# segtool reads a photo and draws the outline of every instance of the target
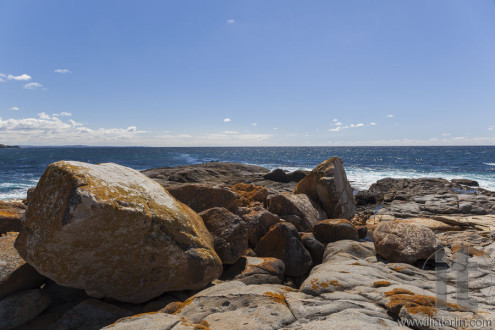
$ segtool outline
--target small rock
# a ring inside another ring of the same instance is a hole
[[[10,233],[6,236],[0,237],[0,299],[16,292],[31,289],[39,288],[45,280],[45,277],[41,275],[30,265],[25,262],[14,247],[14,243],[17,237],[17,233]]]
[[[368,231],[367,227],[365,226],[357,226],[356,228],[357,230],[359,240],[360,239],[365,239],[367,237]]]
[[[359,239],[357,230],[351,222],[345,219],[328,219],[319,222],[314,226],[313,231],[317,239],[323,243],[327,243],[334,242],[340,240],[344,240],[348,239],[357,241]]]
[[[218,207],[223,207],[233,212],[239,207],[249,205],[248,201],[238,194],[230,190],[219,187],[213,187],[205,185],[195,184],[185,184],[180,186],[167,188],[167,191],[175,198],[188,206],[198,213],[211,208]]]
[[[419,260],[425,260],[431,257],[433,258],[436,251],[443,248],[440,239],[437,238],[432,230],[426,227],[415,225],[406,224],[394,222],[387,222],[379,225],[373,233],[373,240],[377,254],[392,262],[410,263],[411,264]]]
[[[241,207],[237,209],[236,214],[242,218],[246,224],[248,229],[248,238],[249,242],[252,246],[256,246],[261,238],[264,236],[273,225],[280,222],[280,217],[277,215],[272,213],[260,206],[256,206],[249,208],[245,207]]]
[[[287,183],[291,181],[290,177],[287,174],[284,170],[280,169],[276,169],[266,174],[263,177],[267,180],[275,181],[276,182]]]
[[[37,317],[38,315],[50,305],[50,299],[47,293],[39,289],[32,289],[34,290],[21,291],[0,300],[0,328],[5,330],[9,329],[13,329],[22,325]]]
[[[317,265],[321,263],[322,261],[323,256],[325,248],[325,245],[323,244],[318,240],[316,238],[313,233],[303,233],[301,237],[304,245],[312,257],[313,265]]]
[[[243,257],[222,274],[221,280],[232,280],[234,279],[242,282],[247,285],[254,284],[281,284],[284,278],[285,272],[285,266],[282,260],[274,258]]]
[[[240,258],[248,247],[248,229],[246,223],[238,216],[232,213],[225,208],[216,207],[204,211],[199,214],[202,218],[207,228],[213,236],[214,240],[214,246],[215,250],[224,264],[233,264]]]
[[[312,262],[311,256],[304,246],[303,242],[298,233],[296,228],[291,224],[286,222],[274,225],[270,230],[260,241],[256,247],[255,251],[258,257],[271,257],[279,259],[284,262],[286,269],[286,274],[294,277],[302,276],[310,270],[313,263]]]
[[[22,203],[16,202],[8,202],[0,201],[0,235],[9,232],[20,232],[22,228],[21,220],[26,210],[26,206]]]
[[[301,170],[296,170],[296,171],[289,173],[288,176],[291,182],[292,181],[298,182],[303,179],[304,179],[309,172]]]
[[[273,195],[268,198],[268,210],[273,213],[277,214],[285,220],[293,224],[297,229],[299,231],[305,232],[312,231],[313,226],[318,222],[327,218],[325,212],[313,201],[306,195],[302,194],[297,195],[285,193]]]
[[[266,203],[266,199],[269,193],[265,187],[261,186],[256,186],[252,184],[241,183],[237,183],[237,184],[233,186],[231,190],[243,197],[250,202],[260,202],[264,204]]]
[[[451,182],[455,184],[466,185],[466,186],[475,187],[479,187],[479,183],[477,181],[468,179],[452,179]]]

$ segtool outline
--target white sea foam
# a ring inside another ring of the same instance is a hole
[[[495,163],[483,163],[483,164],[491,166],[495,166]]]

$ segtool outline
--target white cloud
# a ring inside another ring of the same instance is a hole
[[[234,24],[236,21],[233,19],[228,19],[227,22],[229,24]]]
[[[338,122],[338,119],[336,118],[332,120],[334,121],[332,122]]]
[[[82,124],[70,119],[67,123],[56,117],[47,115],[45,112],[38,114],[39,118],[9,119],[4,120],[0,118],[0,140],[13,144],[54,145],[79,144],[104,145],[127,145],[134,144],[138,135],[147,132],[138,130],[134,125],[127,128],[103,128],[93,129],[86,127]]]
[[[231,122],[231,119],[229,118],[225,118],[223,121],[226,123]]]
[[[278,130],[278,128],[274,127],[273,130]]]
[[[64,74],[72,73],[70,70],[66,69],[57,69],[55,70],[54,71],[54,72]]]
[[[8,80],[25,81],[31,80],[33,78],[27,74],[23,74],[16,76],[9,74],[7,77]]]
[[[385,116],[387,117],[385,118],[393,118],[394,116],[394,114],[390,114]]]
[[[374,122],[372,122],[368,125],[373,126],[375,126],[378,125]]]
[[[491,126],[487,129],[491,131],[495,129],[495,126]]]
[[[5,82],[4,78],[6,78],[6,75],[2,73],[0,73],[0,82]]]
[[[31,82],[24,85],[25,90],[26,89],[39,89],[43,88],[43,85],[39,83],[35,82]]]
[[[52,114],[52,116],[57,117],[59,116],[64,117],[68,117],[72,116],[72,113],[68,112],[62,112],[60,113],[56,113]]]
[[[257,126],[257,124],[258,123],[254,122],[250,124],[253,126]]]
[[[333,125],[337,126],[341,126],[344,125],[340,122],[337,122]]]
[[[440,135],[445,136],[449,136],[452,134],[448,133],[443,133]]]
[[[363,123],[359,123],[357,124],[350,124],[350,127],[353,128],[363,127],[364,125]]]
[[[15,111],[19,111],[21,109],[19,107],[15,106],[12,107],[7,110]]]
[[[235,131],[223,131],[222,134],[239,134],[239,132]]]

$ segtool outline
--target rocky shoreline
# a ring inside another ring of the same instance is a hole
[[[36,189],[30,190],[24,203],[0,202],[0,328],[5,329],[223,329],[328,329],[441,328],[433,321],[458,320],[457,324],[443,324],[443,328],[470,328],[480,324],[490,329],[495,319],[495,299],[491,290],[495,283],[495,193],[479,188],[476,182],[467,180],[421,179],[381,179],[366,190],[354,194],[340,159],[334,156],[309,172],[270,171],[258,166],[229,163],[212,163],[137,171],[114,164],[94,165],[76,162],[57,162],[47,168]],[[469,294],[478,306],[458,301],[455,265],[464,254],[478,267],[468,272]],[[440,263],[446,267],[444,300],[438,299],[436,269]],[[445,259],[432,264],[432,258],[440,250]],[[430,325],[412,325],[423,320],[430,320]]]

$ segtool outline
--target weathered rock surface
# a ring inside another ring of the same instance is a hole
[[[436,251],[443,249],[441,242],[435,235],[433,231],[426,227],[396,222],[387,222],[379,225],[373,233],[373,240],[377,254],[392,262],[413,263],[419,260],[426,260],[433,257]]]
[[[183,325],[187,324],[184,319],[178,316],[159,312],[152,313],[148,313],[140,314],[120,319],[116,322],[101,329],[124,330],[134,330],[138,329],[155,330],[168,330],[173,328],[177,325]]]
[[[31,266],[23,260],[14,247],[14,243],[17,237],[17,233],[9,233],[9,234],[0,238],[0,299],[16,292],[30,289],[39,288],[44,282],[45,278],[41,275]]]
[[[214,246],[215,250],[224,264],[233,264],[241,257],[243,253],[248,247],[248,229],[246,224],[240,217],[221,207],[216,207],[204,211],[199,214],[202,218],[207,228],[214,238]]]
[[[261,186],[256,186],[252,184],[241,183],[237,183],[230,189],[235,192],[250,202],[260,202],[264,204],[266,203],[266,200],[269,193],[265,187]]]
[[[322,261],[323,256],[325,248],[325,245],[322,243],[317,239],[316,238],[313,233],[302,233],[301,238],[306,249],[307,249],[311,256],[314,265],[320,264]]]
[[[285,266],[282,260],[274,258],[270,258],[248,257],[246,256],[242,258],[235,264],[223,273],[221,279],[224,280],[231,280],[235,279],[248,285],[251,284],[281,284],[284,278],[285,272]]]
[[[283,193],[270,196],[268,199],[268,209],[269,211],[278,215],[285,220],[293,224],[297,229],[299,231],[305,232],[312,231],[314,225],[318,222],[327,218],[325,212],[313,201],[306,195],[302,194],[295,195],[295,194]]]
[[[197,212],[201,212],[208,209],[216,207],[222,207],[234,212],[239,207],[246,206],[250,203],[237,193],[225,188],[194,184],[188,184],[177,187],[167,188],[168,192],[175,198]]]
[[[327,243],[348,239],[357,241],[359,239],[357,230],[353,224],[349,221],[345,219],[328,219],[319,222],[314,226],[313,231],[317,239],[323,243]]]
[[[25,291],[18,292],[0,300],[0,328],[5,330],[9,329],[13,329],[26,323],[38,316],[43,310],[47,308],[50,303],[50,298],[46,293],[39,289],[34,289]]]
[[[290,223],[285,222],[274,225],[270,230],[260,241],[256,247],[255,252],[258,257],[271,257],[279,259],[283,261],[285,265],[287,275],[297,277],[305,275],[310,270],[313,263],[310,254],[306,249],[297,231],[296,227]]]
[[[98,329],[110,325],[119,319],[132,315],[130,311],[111,304],[94,299],[87,299],[74,307],[65,313],[63,315],[51,328],[56,329]]]
[[[8,202],[0,201],[0,235],[9,232],[17,232],[21,231],[21,220],[26,210],[26,206],[24,204],[17,202]]]
[[[149,300],[166,291],[202,288],[220,275],[222,269],[220,260],[213,248],[213,240],[199,215],[170,196],[160,185],[134,170],[114,164],[93,165],[79,162],[57,162],[49,166],[38,183],[26,215],[25,229],[16,240],[16,247],[22,257],[42,274],[63,285],[83,289],[91,296],[101,298],[106,297],[121,301],[138,303]]]
[[[262,207],[258,205],[259,206],[247,207],[241,207],[236,210],[236,214],[242,218],[246,224],[248,229],[248,239],[250,244],[254,247],[258,244],[259,240],[267,233],[272,226],[280,222],[280,217],[277,215],[270,212]]]
[[[350,219],[354,216],[356,208],[353,194],[353,190],[350,185],[344,169],[342,160],[337,157],[333,157],[320,164],[308,174],[305,178],[300,181],[294,190],[294,194],[307,194],[313,200],[319,203],[329,218],[341,218]]]

